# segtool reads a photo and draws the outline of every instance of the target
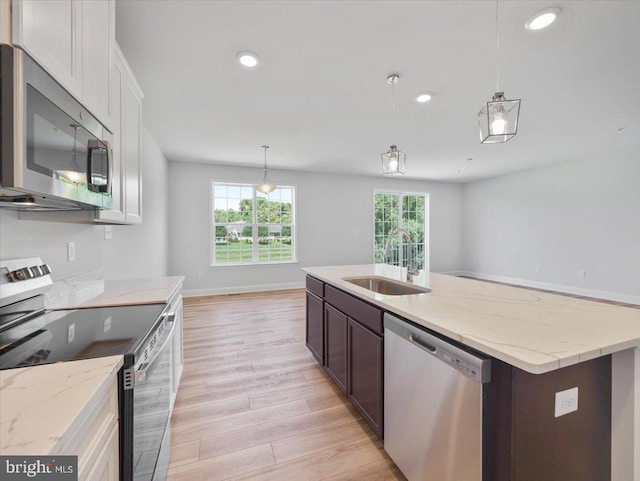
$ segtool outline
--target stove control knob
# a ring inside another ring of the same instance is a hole
[[[28,268],[31,273],[33,277],[40,277],[44,275],[39,266],[32,266]]]
[[[51,270],[49,266],[47,264],[43,264],[39,266],[41,271],[42,271],[44,276],[45,275],[51,274]]]
[[[31,272],[28,267],[26,267],[16,270],[15,270],[9,273],[9,277],[13,282],[22,281],[35,277]]]

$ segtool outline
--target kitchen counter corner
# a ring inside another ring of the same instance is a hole
[[[32,455],[61,454],[60,450],[69,442],[70,433],[74,433],[94,407],[94,403],[106,392],[123,363],[122,355],[21,368],[0,371],[0,455]]]

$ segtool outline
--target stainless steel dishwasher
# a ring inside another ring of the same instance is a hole
[[[385,384],[384,391],[384,448],[409,481],[482,481],[482,436],[483,384],[490,382],[490,360],[479,355],[460,348],[398,317],[385,312],[384,365]]]

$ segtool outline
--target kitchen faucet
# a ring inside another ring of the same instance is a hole
[[[384,256],[385,261],[388,256],[391,244],[392,238],[398,234],[402,234],[407,240],[408,247],[407,264],[407,274],[406,278],[407,282],[413,282],[413,276],[418,275],[419,271],[415,269],[412,269],[412,241],[410,236],[408,232],[401,228],[394,228],[389,234],[387,238],[385,247]]]

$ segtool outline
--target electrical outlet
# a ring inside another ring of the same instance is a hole
[[[540,266],[536,266],[536,271],[537,273],[541,273],[542,271],[542,267]]]
[[[112,317],[110,316],[103,320],[103,332],[106,333],[111,329],[111,327]]]
[[[112,226],[108,225],[104,226],[104,238],[105,240],[109,240],[112,239],[113,233],[113,231]]]
[[[586,274],[584,270],[579,270],[578,273],[578,278],[584,279],[586,276]]]
[[[75,261],[76,257],[76,253],[75,244],[74,242],[68,242],[67,245],[67,252],[68,262],[72,262]]]
[[[555,393],[555,417],[559,417],[570,413],[578,410],[578,386],[570,389],[563,391]]]
[[[75,335],[75,323],[74,325],[73,323],[68,326],[67,339],[67,343],[71,343],[74,341]]]

